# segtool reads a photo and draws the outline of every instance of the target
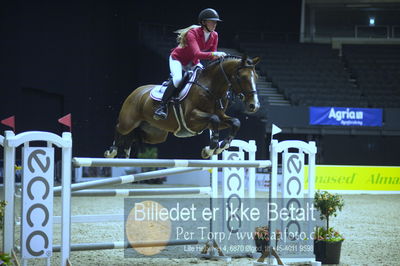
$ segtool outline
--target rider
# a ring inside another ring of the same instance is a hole
[[[169,59],[169,63],[172,79],[164,93],[160,105],[154,112],[153,118],[157,120],[162,119],[166,119],[168,114],[168,103],[182,79],[182,71],[185,70],[185,71],[193,69],[197,66],[201,66],[200,60],[206,59],[210,60],[226,56],[225,52],[217,52],[218,42],[218,35],[215,29],[218,21],[221,21],[217,12],[211,8],[206,8],[199,13],[198,20],[200,26],[194,25],[187,28],[176,31],[179,35],[177,39],[180,44],[172,50]]]

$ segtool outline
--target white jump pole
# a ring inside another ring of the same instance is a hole
[[[203,168],[197,167],[184,167],[180,168],[172,168],[142,173],[132,175],[128,175],[117,177],[108,178],[103,180],[98,180],[72,184],[70,187],[71,191],[75,191],[92,188],[102,186],[120,184],[131,183],[131,182],[147,180],[165,176],[172,174],[186,173],[196,171],[203,170]],[[59,186],[54,188],[54,193],[58,193],[64,188]]]
[[[212,191],[211,187],[186,187],[184,188],[153,188],[131,189],[89,189],[78,191],[72,192],[71,195],[75,197],[107,197],[130,196],[148,196],[171,195],[199,194],[207,194],[211,195]],[[53,195],[58,196],[62,194],[58,192]]]
[[[226,160],[220,160],[216,161],[210,160],[188,160],[180,159],[176,160],[166,159],[121,159],[99,158],[73,158],[73,164],[77,167],[81,166],[92,167],[131,167],[135,166],[150,167],[245,167],[262,168],[266,168],[271,166],[271,161],[267,160],[238,161]]]
[[[96,243],[89,243],[71,244],[71,251],[87,251],[92,250],[115,249],[135,248],[150,247],[165,246],[188,245],[204,244],[208,241],[194,240],[174,240],[170,241],[156,241],[140,242],[132,243],[125,241],[112,242]],[[53,248],[53,252],[60,252],[60,246],[56,244]]]

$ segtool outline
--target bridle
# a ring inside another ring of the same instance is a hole
[[[228,98],[234,98],[239,97],[242,101],[244,97],[249,96],[253,96],[257,94],[256,88],[252,88],[252,90],[250,91],[245,91],[242,86],[241,83],[240,74],[240,70],[248,68],[254,70],[254,65],[246,65],[244,64],[238,67],[237,66],[236,72],[234,77],[236,82],[240,88],[241,93],[236,93],[233,87],[232,83],[228,77],[223,67],[223,63],[224,59],[223,57],[220,61],[220,68],[226,81],[228,85],[228,88],[227,93],[231,95],[228,95]]]
[[[239,87],[241,92],[237,93],[233,88],[232,82],[231,81],[228,77],[223,66],[223,62],[225,58],[224,57],[220,59],[219,65],[224,78],[228,85],[227,93],[225,97],[218,97],[208,88],[202,84],[199,83],[196,77],[196,81],[191,82],[189,82],[197,85],[213,96],[216,100],[221,110],[222,109],[224,108],[223,101],[225,99],[229,101],[234,101],[235,98],[239,98],[241,100],[248,96],[252,96],[257,95],[257,90],[253,87],[251,91],[245,91],[242,86],[240,76],[240,70],[248,68],[252,69],[254,72],[254,65],[246,65],[244,64],[236,68],[236,72],[234,78]]]

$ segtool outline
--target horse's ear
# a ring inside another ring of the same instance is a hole
[[[259,63],[260,61],[260,57],[256,56],[258,57],[254,57],[252,60],[253,64],[255,65]]]
[[[241,62],[241,66],[247,65],[246,64],[248,58],[248,55],[243,55],[242,58]]]

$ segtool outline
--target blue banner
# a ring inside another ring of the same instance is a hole
[[[350,126],[367,126],[382,127],[382,109],[374,108],[356,108],[334,107],[309,107],[309,125],[327,125]]]

